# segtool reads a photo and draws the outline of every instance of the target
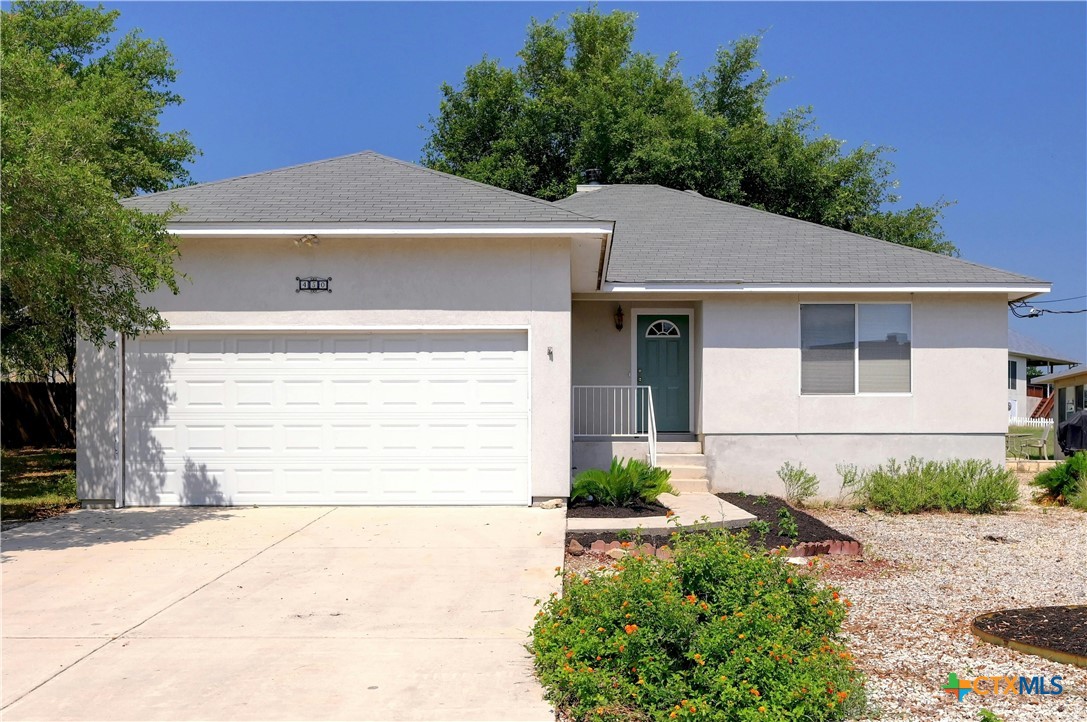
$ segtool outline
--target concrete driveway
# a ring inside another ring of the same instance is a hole
[[[534,601],[559,588],[553,569],[562,564],[565,512],[526,508],[439,508],[283,507],[222,509],[142,509],[82,511],[3,533],[3,719],[218,720],[261,719],[324,720],[554,720],[523,648],[535,612]]]

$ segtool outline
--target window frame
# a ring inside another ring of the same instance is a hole
[[[911,301],[799,301],[797,308],[798,359],[797,388],[798,396],[805,398],[836,397],[909,397],[913,395],[915,366],[913,358],[914,342],[914,324],[913,305]],[[853,391],[838,393],[803,393],[803,344],[802,307],[816,305],[850,305],[854,307],[854,351],[853,355],[854,377]],[[887,305],[908,306],[910,315],[909,334],[910,345],[909,364],[909,392],[861,392],[859,383],[860,361],[859,357],[860,339],[860,313],[859,307],[863,305]]]

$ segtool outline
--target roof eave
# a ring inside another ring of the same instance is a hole
[[[439,222],[299,222],[256,223],[248,222],[180,222],[167,224],[169,233],[182,237],[286,237],[310,234],[329,237],[390,236],[563,236],[591,234],[612,235],[612,224],[598,221],[572,219],[568,220],[542,221],[478,222],[452,220]]]
[[[693,294],[764,293],[1006,293],[1010,302],[1050,292],[1050,284],[1043,282],[1005,283],[763,283],[746,283],[742,281],[721,281],[707,282],[673,281],[621,282],[608,281],[604,283],[601,290],[606,293]]]

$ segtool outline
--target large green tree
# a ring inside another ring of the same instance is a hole
[[[177,79],[172,57],[165,45],[132,32],[112,42],[118,12],[88,7],[75,2],[15,2],[0,21],[0,103],[0,203],[2,359],[4,372],[26,378],[72,377],[77,336],[102,345],[111,329],[131,334],[165,327],[157,311],[142,304],[140,295],[165,285],[177,291],[173,262],[178,248],[166,230],[166,216],[150,215],[123,207],[119,200],[143,191],[159,191],[190,181],[185,166],[198,153],[185,132],[163,132],[158,125],[162,111],[182,101],[169,87]]]
[[[865,145],[847,150],[843,141],[819,133],[810,108],[798,108],[771,119],[765,101],[779,79],[770,77],[757,60],[761,37],[743,37],[720,49],[712,67],[690,82],[680,74],[675,53],[664,61],[632,50],[636,14],[619,11],[604,14],[595,8],[570,13],[566,24],[557,19],[531,22],[516,68],[486,57],[468,69],[458,88],[444,83],[439,112],[430,118],[429,137],[423,151],[423,162],[430,167],[549,200],[572,194],[582,169],[601,169],[604,183],[656,183],[758,208],[939,253],[955,254],[955,246],[945,239],[939,222],[945,201],[899,210],[888,147]]]

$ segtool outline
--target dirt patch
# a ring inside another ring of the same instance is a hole
[[[1033,646],[1079,656],[1087,657],[1087,605],[1054,606],[1004,610],[980,616],[974,621],[974,626],[981,631],[1005,639]]]
[[[717,493],[717,497],[744,510],[770,525],[770,532],[761,539],[754,529],[746,529],[749,543],[767,548],[792,547],[799,543],[812,542],[830,542],[834,541],[851,542],[856,539],[831,527],[807,513],[790,506],[782,499],[772,496],[756,496],[738,493]],[[794,519],[798,529],[799,535],[795,541],[781,533],[779,514],[781,509],[786,509]]]
[[[567,510],[567,518],[637,518],[663,516],[669,511],[668,507],[656,502],[639,502],[634,505],[621,507],[597,505],[579,500],[570,504]]]

